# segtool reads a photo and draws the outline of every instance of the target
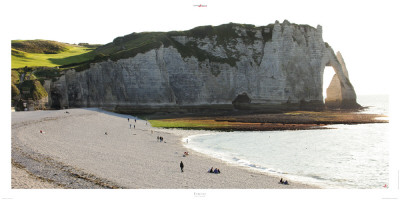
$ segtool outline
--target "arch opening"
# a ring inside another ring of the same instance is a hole
[[[336,73],[335,72],[332,66],[325,66],[323,74],[323,88],[322,86],[323,92],[322,91],[323,97],[324,104],[327,97],[327,90],[332,81],[333,78]]]

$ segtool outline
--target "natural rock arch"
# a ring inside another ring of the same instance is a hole
[[[335,74],[332,79],[328,88],[327,89],[327,95],[325,99],[325,104],[327,108],[335,109],[336,108],[357,108],[361,106],[356,102],[357,97],[354,89],[352,85],[349,80],[348,72],[344,61],[342,56],[340,52],[337,52],[336,57],[331,48],[327,48],[328,54],[325,54],[324,58],[326,59],[324,63],[325,63],[324,68],[331,65],[335,72]],[[323,74],[324,69],[321,73]]]

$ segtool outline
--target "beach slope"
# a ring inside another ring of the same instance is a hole
[[[40,187],[55,188],[92,188],[165,189],[183,189],[187,188],[196,189],[253,189],[314,188],[318,187],[294,182],[289,180],[289,185],[278,184],[280,177],[273,176],[250,170],[240,166],[235,166],[190,150],[184,147],[182,143],[182,136],[176,134],[164,132],[160,129],[153,129],[147,121],[136,119],[132,116],[112,113],[100,109],[93,108],[89,109],[74,109],[51,111],[18,112],[12,113],[12,165],[29,172],[38,181],[45,181],[51,183]],[[211,174],[206,171],[212,167],[221,169],[221,174]],[[20,184],[19,188],[35,188],[27,183]],[[164,142],[157,141],[157,136],[164,137]],[[183,152],[190,151],[190,155],[183,158]],[[182,173],[179,165],[182,160],[184,167]],[[14,172],[11,179],[18,179]]]

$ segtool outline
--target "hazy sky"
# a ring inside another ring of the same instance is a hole
[[[143,1],[121,0],[106,1],[82,0],[57,1],[51,0],[19,0],[17,1],[2,1],[1,21],[6,27],[8,44],[11,39],[48,39],[62,42],[75,43],[83,42],[104,44],[110,42],[116,37],[125,35],[133,32],[156,31],[186,30],[201,25],[218,25],[230,22],[263,25],[274,23],[276,19],[281,22],[286,19],[293,23],[302,24],[308,24],[314,27],[318,25],[323,25],[323,38],[334,50],[341,52],[348,68],[350,80],[358,94],[389,94],[392,78],[388,76],[398,65],[397,61],[399,41],[400,37],[397,18],[399,18],[397,1],[359,1],[339,0],[331,1],[311,0],[307,1],[291,0],[260,1],[248,0],[244,1],[210,0],[149,0]],[[199,4],[205,5],[208,7],[194,7]]]

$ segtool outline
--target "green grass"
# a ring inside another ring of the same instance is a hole
[[[19,84],[20,82],[20,73],[16,70],[11,70],[11,76],[12,84]]]
[[[25,52],[30,53],[52,54],[55,54],[60,53],[67,50],[69,45],[64,43],[54,41],[46,40],[12,40],[11,45],[12,49],[14,49]]]
[[[54,54],[36,53],[31,53],[16,49],[12,49],[11,56],[11,61],[12,68],[21,68],[26,66],[30,67],[41,66],[53,67],[70,64],[75,63],[79,63],[91,60],[95,57],[95,54],[91,53],[93,50],[93,48],[71,45],[66,45],[66,50],[59,53]]]
[[[207,126],[207,124],[195,123],[196,122],[185,121],[177,120],[179,121],[163,120],[149,120],[149,121],[153,127],[171,128],[175,128],[192,127],[200,127]]]

